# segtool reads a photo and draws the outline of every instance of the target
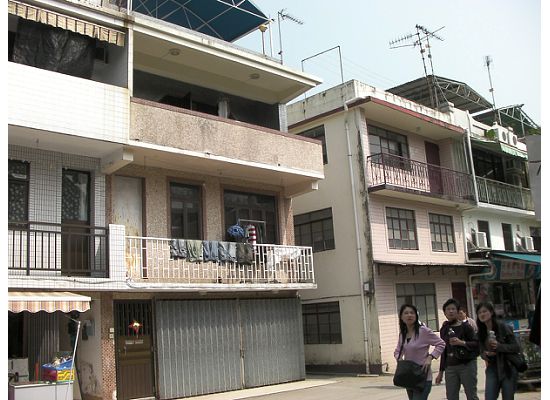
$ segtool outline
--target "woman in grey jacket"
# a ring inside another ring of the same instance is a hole
[[[493,305],[487,302],[482,302],[476,306],[478,333],[481,357],[487,361],[485,391],[485,400],[497,400],[500,391],[502,395],[502,400],[513,400],[517,385],[518,373],[514,366],[507,359],[506,354],[517,353],[522,350],[511,328],[506,324],[500,321],[497,321]],[[494,332],[494,338],[490,332]]]

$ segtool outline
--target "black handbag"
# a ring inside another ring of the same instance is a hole
[[[453,350],[456,358],[463,361],[469,361],[474,359],[478,357],[479,353],[479,352],[475,350],[471,350],[463,346],[454,346]]]
[[[423,371],[422,366],[410,360],[400,360],[403,347],[403,343],[402,343],[393,380],[395,386],[417,391],[423,391],[426,383],[427,373]]]
[[[524,356],[522,352],[518,352],[520,353],[504,353],[506,354],[506,358],[511,365],[520,373],[521,373],[525,372],[528,368],[528,366]]]

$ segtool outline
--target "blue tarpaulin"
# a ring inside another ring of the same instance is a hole
[[[510,252],[493,252],[493,256],[498,257],[509,258],[523,261],[529,263],[540,264],[541,262],[541,255],[539,254],[530,254]]]

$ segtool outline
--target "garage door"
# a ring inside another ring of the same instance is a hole
[[[305,378],[304,355],[300,302],[298,298],[288,299],[221,300],[157,300],[155,309],[157,328],[158,381],[160,399],[178,398],[298,380]]]

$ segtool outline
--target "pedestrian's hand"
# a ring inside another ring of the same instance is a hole
[[[422,371],[426,373],[427,373],[431,366],[431,364],[433,359],[431,355],[428,355],[422,367]]]
[[[440,371],[436,377],[435,382],[437,385],[441,384],[443,376],[443,372]]]
[[[488,347],[489,349],[494,351],[494,349],[495,351],[498,345],[498,342],[496,340],[492,340],[488,342]]]

